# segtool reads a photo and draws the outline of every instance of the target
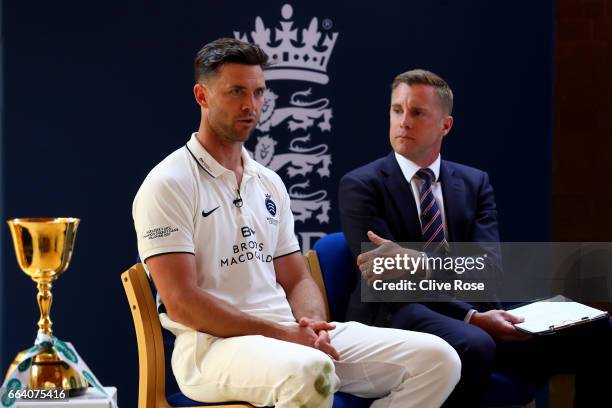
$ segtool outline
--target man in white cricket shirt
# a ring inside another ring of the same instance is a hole
[[[379,398],[371,407],[436,407],[442,404],[459,380],[460,362],[456,352],[444,341],[432,335],[401,330],[369,327],[356,322],[326,323],[322,296],[306,268],[294,232],[294,223],[287,192],[279,176],[250,158],[243,145],[256,126],[262,109],[265,84],[263,71],[269,58],[259,47],[233,39],[219,39],[204,46],[196,55],[194,97],[201,109],[200,127],[185,145],[168,156],[149,173],[134,199],[133,212],[140,257],[144,260],[167,312],[160,315],[162,325],[177,335],[171,365],[182,393],[195,400],[213,402],[243,400],[258,406],[295,407],[331,407],[334,392],[338,390],[365,397]]]

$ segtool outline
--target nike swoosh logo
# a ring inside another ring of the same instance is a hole
[[[208,212],[207,212],[203,210],[202,213],[203,217],[207,217],[220,207],[221,206],[217,206],[217,207]]]

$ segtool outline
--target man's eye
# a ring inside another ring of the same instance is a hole
[[[395,108],[392,109],[393,113],[398,114],[402,113],[401,112],[401,109]]]
[[[264,95],[264,91],[263,89],[259,89],[255,91],[255,94],[258,96],[262,96]]]
[[[230,89],[230,94],[236,96],[240,95],[241,94],[241,90],[239,89],[232,89],[231,91]]]

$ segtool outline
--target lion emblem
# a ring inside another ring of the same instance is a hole
[[[332,109],[328,107],[330,99],[322,98],[312,101],[305,101],[304,99],[312,94],[311,87],[306,90],[293,93],[290,99],[290,106],[281,108],[276,108],[276,101],[279,97],[272,90],[266,89],[264,95],[264,102],[260,119],[256,128],[262,132],[266,132],[288,119],[288,127],[292,132],[298,129],[306,130],[315,124],[315,120],[319,120],[318,127],[323,131],[331,131],[330,119],[332,118]]]
[[[328,150],[327,145],[321,144],[310,147],[305,147],[302,145],[310,141],[310,135],[294,138],[289,145],[289,153],[275,154],[275,145],[278,143],[268,135],[264,135],[257,138],[257,142],[253,154],[253,158],[258,162],[276,172],[287,165],[287,174],[291,178],[297,175],[305,176],[313,170],[314,166],[321,165],[316,171],[320,177],[330,177],[329,167],[331,163],[331,158],[330,154],[326,154]]]
[[[301,190],[308,188],[310,182],[306,181],[306,182],[292,185],[288,190],[291,200],[291,209],[294,215],[294,220],[304,222],[309,219],[310,219],[315,211],[320,211],[320,213],[316,215],[316,219],[321,223],[329,223],[329,218],[328,213],[330,209],[330,201],[326,200],[327,194],[326,190],[321,190],[310,193],[303,193]]]

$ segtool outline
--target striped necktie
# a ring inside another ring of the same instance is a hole
[[[435,175],[431,169],[420,169],[416,174],[423,182],[420,189],[421,227],[423,245],[421,250],[429,252],[442,252],[446,251],[448,246],[445,234],[441,211],[435,199],[433,192],[432,184],[435,180]]]

